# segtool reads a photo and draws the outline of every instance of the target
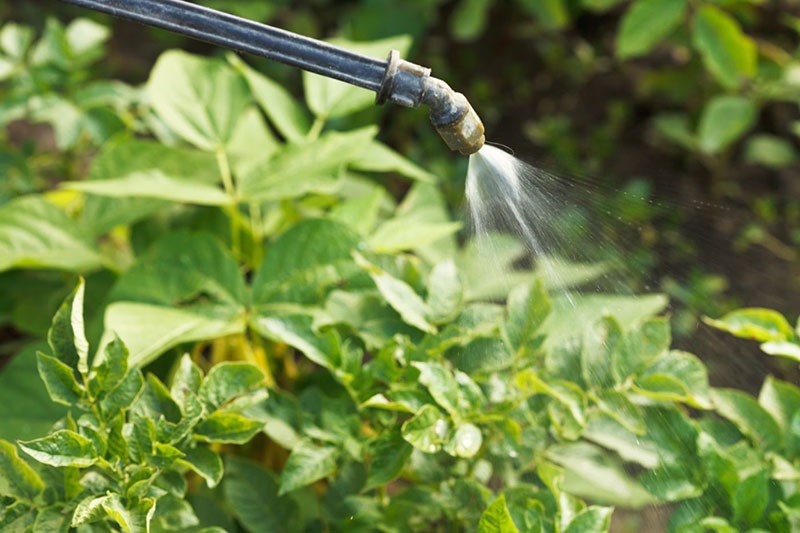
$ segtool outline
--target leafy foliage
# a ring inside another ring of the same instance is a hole
[[[491,246],[460,242],[437,177],[390,149],[358,115],[372,104],[361,93],[312,76],[304,78],[307,108],[281,86],[235,57],[210,59],[173,51],[162,54],[143,89],[106,83],[99,107],[115,117],[113,133],[92,129],[61,138],[62,146],[85,155],[90,170],[73,174],[55,190],[25,190],[0,206],[1,275],[8,286],[22,278],[34,294],[72,291],[62,305],[26,314],[25,297],[11,291],[0,318],[23,323],[28,316],[55,315],[43,349],[33,358],[18,354],[0,378],[17,380],[33,398],[46,394],[56,408],[37,412],[26,432],[54,423],[47,436],[14,434],[15,425],[0,426],[10,440],[0,441],[0,524],[4,529],[174,531],[241,528],[247,531],[356,530],[605,531],[614,506],[672,505],[671,531],[702,527],[791,531],[800,510],[797,500],[800,389],[770,377],[758,397],[710,386],[705,365],[691,353],[673,350],[664,296],[593,294],[574,304],[561,291],[594,278],[604,267],[581,265],[560,285],[518,266],[522,253],[511,236],[488,236]],[[99,57],[105,33],[94,26],[69,30],[51,22],[40,41],[57,67],[50,96],[85,87],[64,75],[72,65]],[[750,126],[755,110],[738,96],[718,96],[710,105],[698,146],[709,153],[722,151]],[[743,310],[714,323],[760,340],[768,353],[792,354],[799,334],[782,318],[767,310]],[[677,28],[689,5],[646,0],[631,7],[630,17],[668,25],[643,36],[633,22],[625,23],[623,56],[642,55]],[[720,54],[713,40],[746,42],[714,8],[703,12],[697,45],[713,74],[728,82],[749,76],[749,67]],[[570,12],[562,1],[520,2],[521,6],[556,29],[568,23]],[[17,26],[3,26],[3,53],[25,49],[33,35]],[[7,92],[25,101],[43,95],[14,79]],[[95,106],[77,107],[78,124],[93,124]],[[364,46],[368,49],[408,45],[406,38]],[[11,405],[19,389],[2,387],[0,400]],[[71,49],[63,60],[57,56],[64,31]],[[403,183],[403,193],[394,195],[386,183]],[[470,13],[485,12],[488,3],[472,3]],[[484,259],[488,248],[498,254],[494,266]],[[19,65],[38,62],[22,52]],[[44,387],[28,386],[37,373]],[[91,162],[86,147],[98,150]]]

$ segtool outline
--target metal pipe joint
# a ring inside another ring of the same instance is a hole
[[[463,94],[455,92],[444,81],[430,76],[430,69],[401,59],[398,51],[394,50],[389,54],[383,79],[376,95],[376,103],[381,104],[387,101],[407,107],[418,107],[422,102],[430,108],[430,118],[431,122],[450,149],[459,151],[462,155],[469,155],[478,151],[483,145],[485,140],[483,124],[478,116]]]

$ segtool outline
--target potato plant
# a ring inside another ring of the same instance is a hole
[[[518,267],[526,249],[508,235],[488,235],[464,243],[440,192],[440,179],[379,142],[375,125],[354,126],[358,112],[372,105],[370,94],[311,75],[304,76],[305,104],[237,57],[207,58],[172,50],[161,55],[143,87],[73,77],[68,67],[81,51],[99,58],[102,39],[87,44],[53,22],[39,41],[24,38],[13,59],[19,70],[48,72],[50,83],[3,87],[22,101],[72,106],[77,126],[48,156],[26,167],[26,188],[8,190],[0,206],[0,320],[22,336],[6,349],[14,355],[0,374],[0,527],[5,531],[534,531],[573,533],[609,530],[613,507],[670,506],[670,531],[797,531],[799,520],[800,389],[769,377],[757,399],[739,391],[710,387],[705,365],[693,354],[673,350],[664,296],[585,295],[575,303],[563,286],[585,282],[602,270],[566,264],[561,287],[547,287],[536,272]],[[773,312],[752,310],[719,319],[721,327],[782,346],[766,352],[795,358],[799,332]],[[63,125],[61,115],[22,108],[12,117]],[[407,47],[408,39],[357,45],[366,52]],[[64,179],[47,179],[54,159],[73,171]],[[25,29],[5,26],[0,39],[8,58],[9,35],[30,35]],[[97,115],[118,117],[111,129],[96,129]],[[91,87],[98,98],[77,98]]]

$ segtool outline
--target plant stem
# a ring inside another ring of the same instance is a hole
[[[261,207],[257,202],[251,202],[249,206],[250,221],[251,227],[253,244],[252,249],[252,265],[255,270],[260,265],[263,254],[263,221]]]
[[[238,259],[241,258],[241,241],[237,195],[233,181],[229,160],[226,152],[223,147],[219,147],[216,151],[216,158],[225,191],[229,197],[230,201],[226,208],[230,220],[231,228],[231,246],[233,255]]]
[[[326,121],[326,116],[317,116],[314,121],[307,135],[307,139],[310,141],[316,140],[320,135]]]

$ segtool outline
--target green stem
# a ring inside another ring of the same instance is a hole
[[[310,129],[307,135],[307,140],[312,141],[317,139],[320,135],[326,121],[326,116],[317,116]]]
[[[261,261],[263,253],[263,219],[260,204],[253,202],[249,204],[249,211],[253,243],[252,260],[253,268],[257,268]]]
[[[225,191],[230,200],[225,209],[230,219],[231,229],[231,246],[234,257],[241,258],[241,233],[240,229],[237,196],[228,157],[223,147],[216,149],[216,157],[219,170]]]

